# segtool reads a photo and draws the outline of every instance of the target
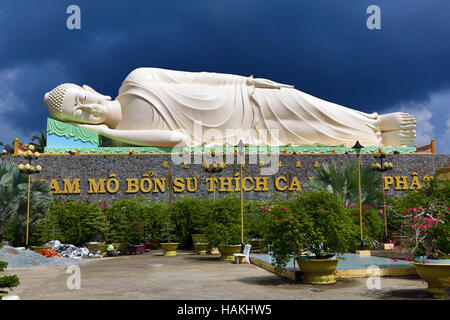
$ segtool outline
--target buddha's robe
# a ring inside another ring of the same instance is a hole
[[[261,144],[276,145],[313,145],[320,144],[334,146],[343,144],[349,146],[353,145],[357,139],[364,145],[381,145],[381,132],[377,113],[367,114],[316,98],[286,85],[263,79],[226,74],[203,72],[189,72],[175,71],[156,68],[139,68],[130,73],[124,81],[119,91],[118,101],[123,95],[135,95],[148,102],[153,111],[153,119],[149,119],[149,129],[161,130],[172,130],[183,129],[191,138],[191,145],[198,145],[203,142],[210,143],[215,133],[211,130],[209,137],[198,137],[195,124],[201,125],[204,134],[207,129],[219,130],[224,138],[215,142],[236,145],[240,138],[245,143],[253,145]],[[125,113],[128,106],[122,106]]]

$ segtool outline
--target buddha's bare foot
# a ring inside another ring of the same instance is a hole
[[[412,144],[415,139],[416,135],[416,131],[414,130],[410,130],[406,129],[404,130],[394,130],[392,131],[382,132],[382,141],[383,145],[388,146],[396,147],[405,146]]]
[[[380,124],[381,132],[393,131],[402,130],[414,130],[416,126],[416,122],[414,116],[407,113],[395,112],[396,113],[391,113],[380,116]]]

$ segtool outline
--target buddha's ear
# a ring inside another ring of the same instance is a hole
[[[99,95],[103,97],[107,100],[112,100],[110,96],[106,96],[102,94],[99,93],[89,86],[87,85],[83,85],[82,88],[95,94]]]

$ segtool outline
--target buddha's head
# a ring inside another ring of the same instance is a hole
[[[60,85],[51,91],[46,93],[44,97],[44,103],[48,108],[51,117],[60,121],[86,123],[91,124],[99,124],[104,123],[107,118],[108,109],[107,106],[108,102],[112,98],[100,94],[88,86],[81,87],[74,84],[66,83]]]

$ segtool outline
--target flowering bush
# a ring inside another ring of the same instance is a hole
[[[315,258],[328,258],[337,253],[344,253],[355,236],[356,229],[349,212],[345,210],[343,202],[335,195],[325,192],[302,192],[293,199],[262,208],[266,213],[265,241],[271,247],[273,262],[278,272],[284,269],[292,255],[297,256],[305,253],[309,255],[313,253]]]
[[[450,257],[450,232],[449,219],[450,205],[449,201],[450,197],[450,181],[442,181],[438,183],[434,179],[428,187],[414,192],[409,192],[406,196],[398,198],[391,199],[393,214],[391,214],[391,220],[395,221],[396,227],[399,233],[402,244],[409,252],[411,256],[427,256],[432,259],[445,259]]]
[[[448,223],[449,207],[437,201],[429,203],[427,207],[420,206],[409,208],[400,214],[403,218],[400,232],[403,244],[410,252],[412,256],[427,256],[432,259],[447,258],[450,256],[450,228]]]

